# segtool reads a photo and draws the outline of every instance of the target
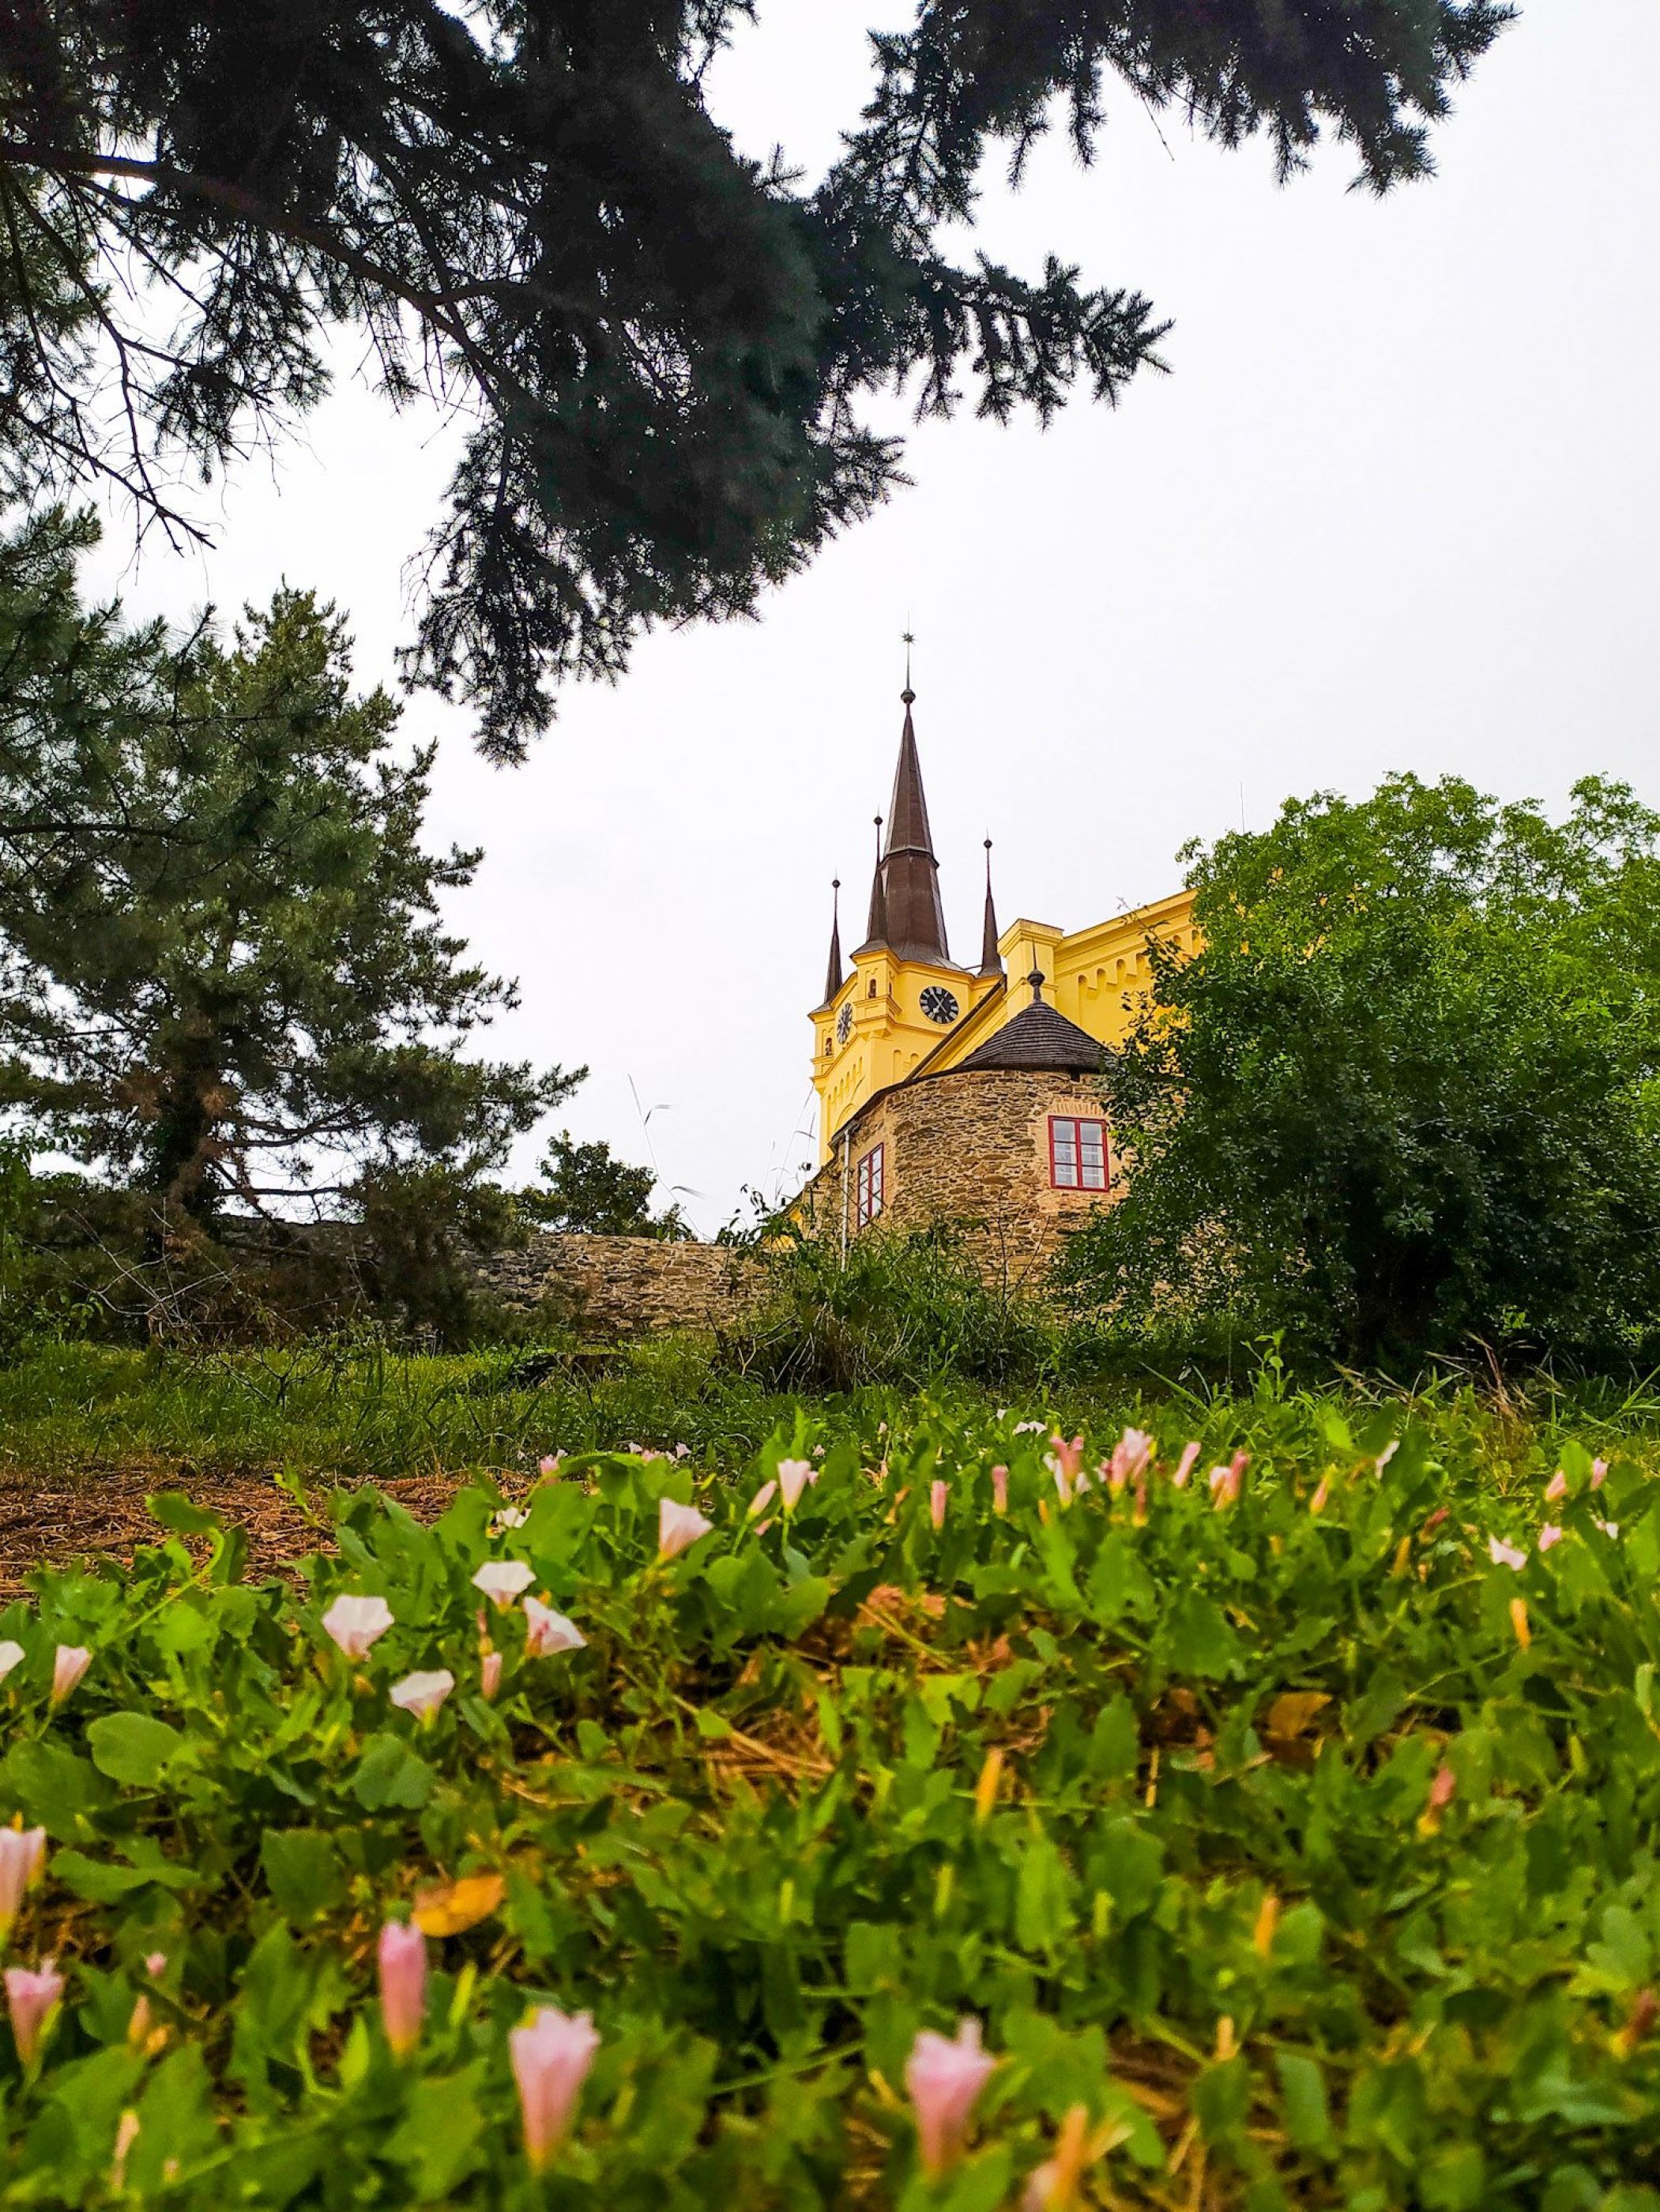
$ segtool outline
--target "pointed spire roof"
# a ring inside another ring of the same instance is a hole
[[[842,987],[843,975],[839,933],[839,896],[840,880],[838,877],[832,881],[833,902],[832,929],[830,938],[824,1002],[826,1006],[834,1000]]]
[[[874,866],[865,944],[859,950],[887,945],[887,915],[882,852],[882,816],[874,817],[876,832]]]
[[[1106,1056],[1105,1047],[1042,999],[1043,974],[1035,969],[1025,979],[1031,988],[1031,1001],[958,1065],[962,1070],[1018,1070],[1063,1073],[1076,1075],[1099,1073]]]
[[[901,696],[905,709],[885,848],[879,854],[866,946],[885,945],[899,957],[951,965],[944,917],[911,710],[915,695],[908,683]]]
[[[1004,969],[998,942],[999,935],[992,889],[990,860],[993,842],[988,836],[984,842],[986,854],[986,884],[982,959],[978,974],[982,976],[1001,974]]]

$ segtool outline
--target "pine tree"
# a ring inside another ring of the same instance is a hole
[[[429,854],[420,840],[435,748],[393,749],[400,709],[382,689],[355,694],[344,622],[307,592],[284,589],[222,641],[206,623],[188,640],[124,626],[118,609],[82,606],[73,570],[91,526],[52,512],[0,544],[0,1093],[58,1149],[205,1227],[231,1211],[338,1210],[364,1182],[440,1169],[465,1188],[502,1163],[511,1142],[581,1079],[463,1056],[466,1042],[514,998],[439,921],[440,896],[471,880],[477,853]]]
[[[329,332],[352,332],[394,404],[428,386],[476,419],[434,539],[411,672],[480,706],[486,747],[509,757],[548,720],[550,679],[617,672],[642,624],[742,611],[899,480],[901,448],[863,417],[872,394],[913,379],[922,413],[947,414],[970,389],[981,414],[1051,413],[1077,385],[1110,404],[1155,354],[1162,330],[1140,292],[1090,286],[1054,256],[1036,278],[946,252],[943,234],[973,222],[982,161],[1005,149],[1016,172],[1055,114],[1087,159],[1114,79],[1153,112],[1172,107],[1225,146],[1265,133],[1286,174],[1326,131],[1355,148],[1364,182],[1379,191],[1429,168],[1426,130],[1511,13],[1493,0],[922,0],[909,33],[873,38],[873,98],[820,185],[743,159],[707,112],[706,66],[753,0],[33,0],[0,13],[0,486],[15,493],[108,475],[174,531],[195,527],[171,485],[174,460],[210,471],[322,395]]]

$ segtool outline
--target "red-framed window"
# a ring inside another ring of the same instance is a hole
[[[885,1146],[879,1144],[860,1158],[855,1171],[855,1227],[861,1230],[881,1214],[885,1202]]]
[[[1102,1120],[1050,1115],[1048,1123],[1051,1187],[1104,1192],[1108,1187],[1110,1167],[1105,1124]]]

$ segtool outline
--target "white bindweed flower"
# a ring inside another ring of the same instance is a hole
[[[483,1562],[471,1578],[472,1584],[501,1609],[508,1609],[535,1581],[534,1571],[526,1562],[513,1560]]]

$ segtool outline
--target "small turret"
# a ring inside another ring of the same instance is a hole
[[[842,956],[839,936],[839,894],[840,882],[838,878],[832,881],[833,902],[832,926],[830,945],[824,1004],[829,1005],[840,991],[843,979]]]
[[[992,889],[990,860],[993,842],[988,836],[984,842],[986,855],[986,884],[982,960],[977,974],[982,977],[990,977],[1003,973],[1003,963],[998,943],[999,935]]]

